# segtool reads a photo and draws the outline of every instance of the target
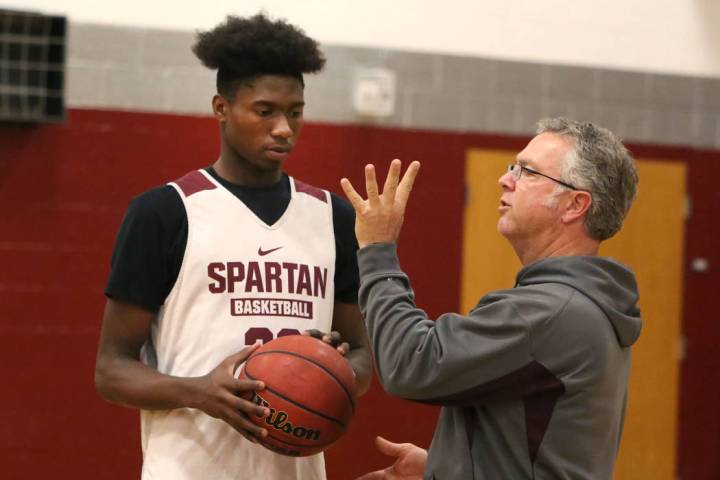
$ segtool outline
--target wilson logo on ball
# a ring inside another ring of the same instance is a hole
[[[304,456],[313,455],[325,450],[345,433],[355,411],[356,385],[355,375],[348,361],[334,348],[318,339],[301,335],[289,335],[272,340],[256,350],[245,362],[239,376],[240,380],[263,380],[266,389],[253,393],[247,391],[242,394],[244,398],[270,410],[268,417],[250,415],[250,421],[267,430],[268,436],[257,438],[261,445],[279,454],[291,456]]]
[[[265,423],[275,429],[298,438],[302,438],[310,440],[319,440],[321,431],[301,426],[294,426],[289,418],[288,414],[283,411],[276,411],[269,402],[254,392],[252,401],[258,405],[269,408],[270,414],[264,419]]]

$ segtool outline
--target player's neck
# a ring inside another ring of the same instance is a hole
[[[222,153],[219,159],[212,165],[216,173],[222,178],[233,184],[252,187],[262,187],[274,185],[282,178],[282,170],[263,170],[255,167],[243,159],[230,158]]]

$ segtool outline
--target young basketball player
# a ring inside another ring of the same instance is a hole
[[[325,479],[323,455],[295,459],[278,455],[256,444],[268,431],[251,424],[246,415],[268,415],[268,409],[240,398],[239,393],[263,390],[262,382],[238,380],[233,374],[259,341],[309,330],[336,331],[348,345],[339,347],[354,368],[360,393],[368,389],[371,368],[367,340],[357,305],[358,280],[353,208],[337,196],[288,176],[282,169],[298,138],[303,122],[303,74],[318,72],[325,62],[317,43],[292,25],[260,15],[249,18],[230,17],[214,29],[200,34],[193,50],[206,67],[217,69],[217,91],[211,105],[220,130],[220,156],[213,164],[138,196],[132,201],[118,233],[106,295],[107,301],[96,366],[96,387],[106,400],[142,410],[143,479]]]

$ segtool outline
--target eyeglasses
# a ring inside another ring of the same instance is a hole
[[[579,190],[578,188],[568,183],[562,181],[558,179],[519,164],[509,164],[508,167],[507,172],[511,173],[511,174],[515,181],[519,181],[521,177],[524,170],[525,171],[531,174],[538,175],[547,178],[564,186],[573,190]]]

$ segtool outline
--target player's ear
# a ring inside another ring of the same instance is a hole
[[[222,96],[217,94],[213,96],[212,103],[213,114],[216,119],[221,122],[225,121],[226,117],[229,112],[230,106],[227,100]]]

